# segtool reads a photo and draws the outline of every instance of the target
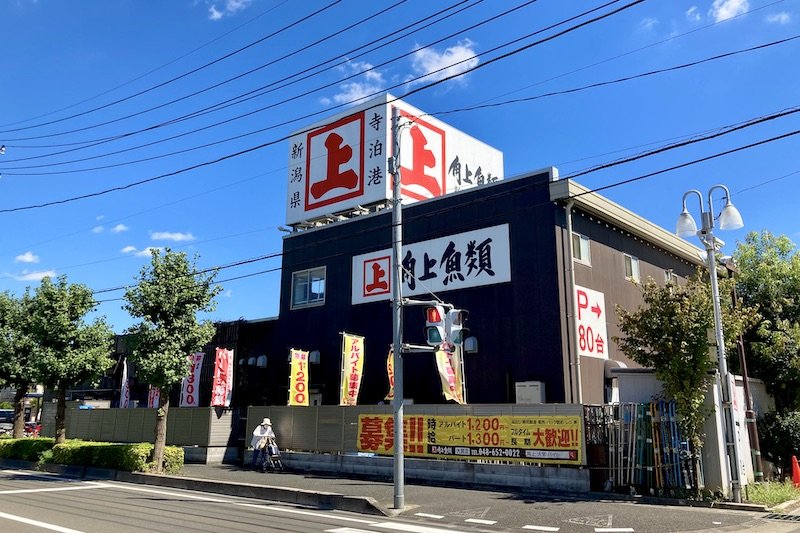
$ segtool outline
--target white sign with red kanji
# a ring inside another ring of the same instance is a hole
[[[396,107],[402,126],[400,130],[400,155],[401,187],[404,205],[500,180],[503,176],[503,153],[480,142],[411,106],[387,94],[296,132],[289,140],[288,189],[286,223],[291,224],[320,219],[330,215],[381,202],[391,198],[392,186],[387,159],[393,155],[392,136],[392,112]]]
[[[402,246],[401,262],[403,266],[402,291],[404,296],[442,292],[457,289],[509,282],[511,277],[509,230],[508,224],[495,226]],[[391,250],[385,249],[353,257],[352,264],[352,305],[391,299],[391,279],[395,272],[392,268]]]
[[[604,293],[575,285],[575,330],[577,337],[576,342],[579,355],[608,359],[608,339]]]

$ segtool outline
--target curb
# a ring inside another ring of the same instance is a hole
[[[275,501],[323,509],[332,509],[364,514],[384,516],[393,516],[397,513],[382,506],[373,497],[348,496],[335,493],[252,484],[143,473],[135,473],[89,467],[66,465],[45,464],[40,470],[78,479],[109,480],[179,489],[191,490],[231,496]],[[37,470],[37,463],[28,461],[0,459],[0,467],[30,470]]]

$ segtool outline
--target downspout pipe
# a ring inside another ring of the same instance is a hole
[[[572,242],[573,227],[572,220],[572,212],[574,205],[574,200],[571,199],[567,201],[565,208],[567,239],[567,257],[568,287],[569,295],[567,299],[568,305],[567,329],[569,337],[569,342],[570,364],[574,367],[569,374],[574,375],[574,380],[572,388],[572,398],[575,403],[583,404],[580,356],[577,349],[577,336],[575,330],[575,307],[576,309],[575,296],[576,292],[575,287],[574,254]]]

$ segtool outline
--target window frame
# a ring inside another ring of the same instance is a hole
[[[673,283],[674,285],[678,285],[680,277],[671,269],[666,269],[665,272],[665,284],[668,284]]]
[[[591,252],[590,239],[586,236],[577,232],[573,231],[571,236],[570,243],[572,250],[573,261],[587,266],[591,266]],[[576,253],[575,244],[576,237],[578,240],[578,253]],[[584,250],[586,256],[584,258]]]
[[[292,273],[290,291],[291,291],[290,304],[290,310],[321,306],[325,304],[327,289],[327,266],[322,266],[298,271]],[[321,297],[314,299],[310,298],[312,293],[311,289],[314,283],[321,280],[323,285],[321,293]],[[303,276],[305,279],[305,297],[299,302],[296,300],[298,283],[302,282]],[[322,273],[316,278],[312,275]]]
[[[639,258],[631,254],[623,253],[624,271],[624,276],[626,280],[636,283],[641,283],[641,273],[640,262]],[[631,275],[628,274],[628,260],[630,260],[631,270]]]

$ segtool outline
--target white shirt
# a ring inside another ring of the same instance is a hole
[[[271,425],[259,425],[253,430],[251,442],[251,448],[256,449],[260,440],[264,437],[275,438],[275,434],[273,430]]]

